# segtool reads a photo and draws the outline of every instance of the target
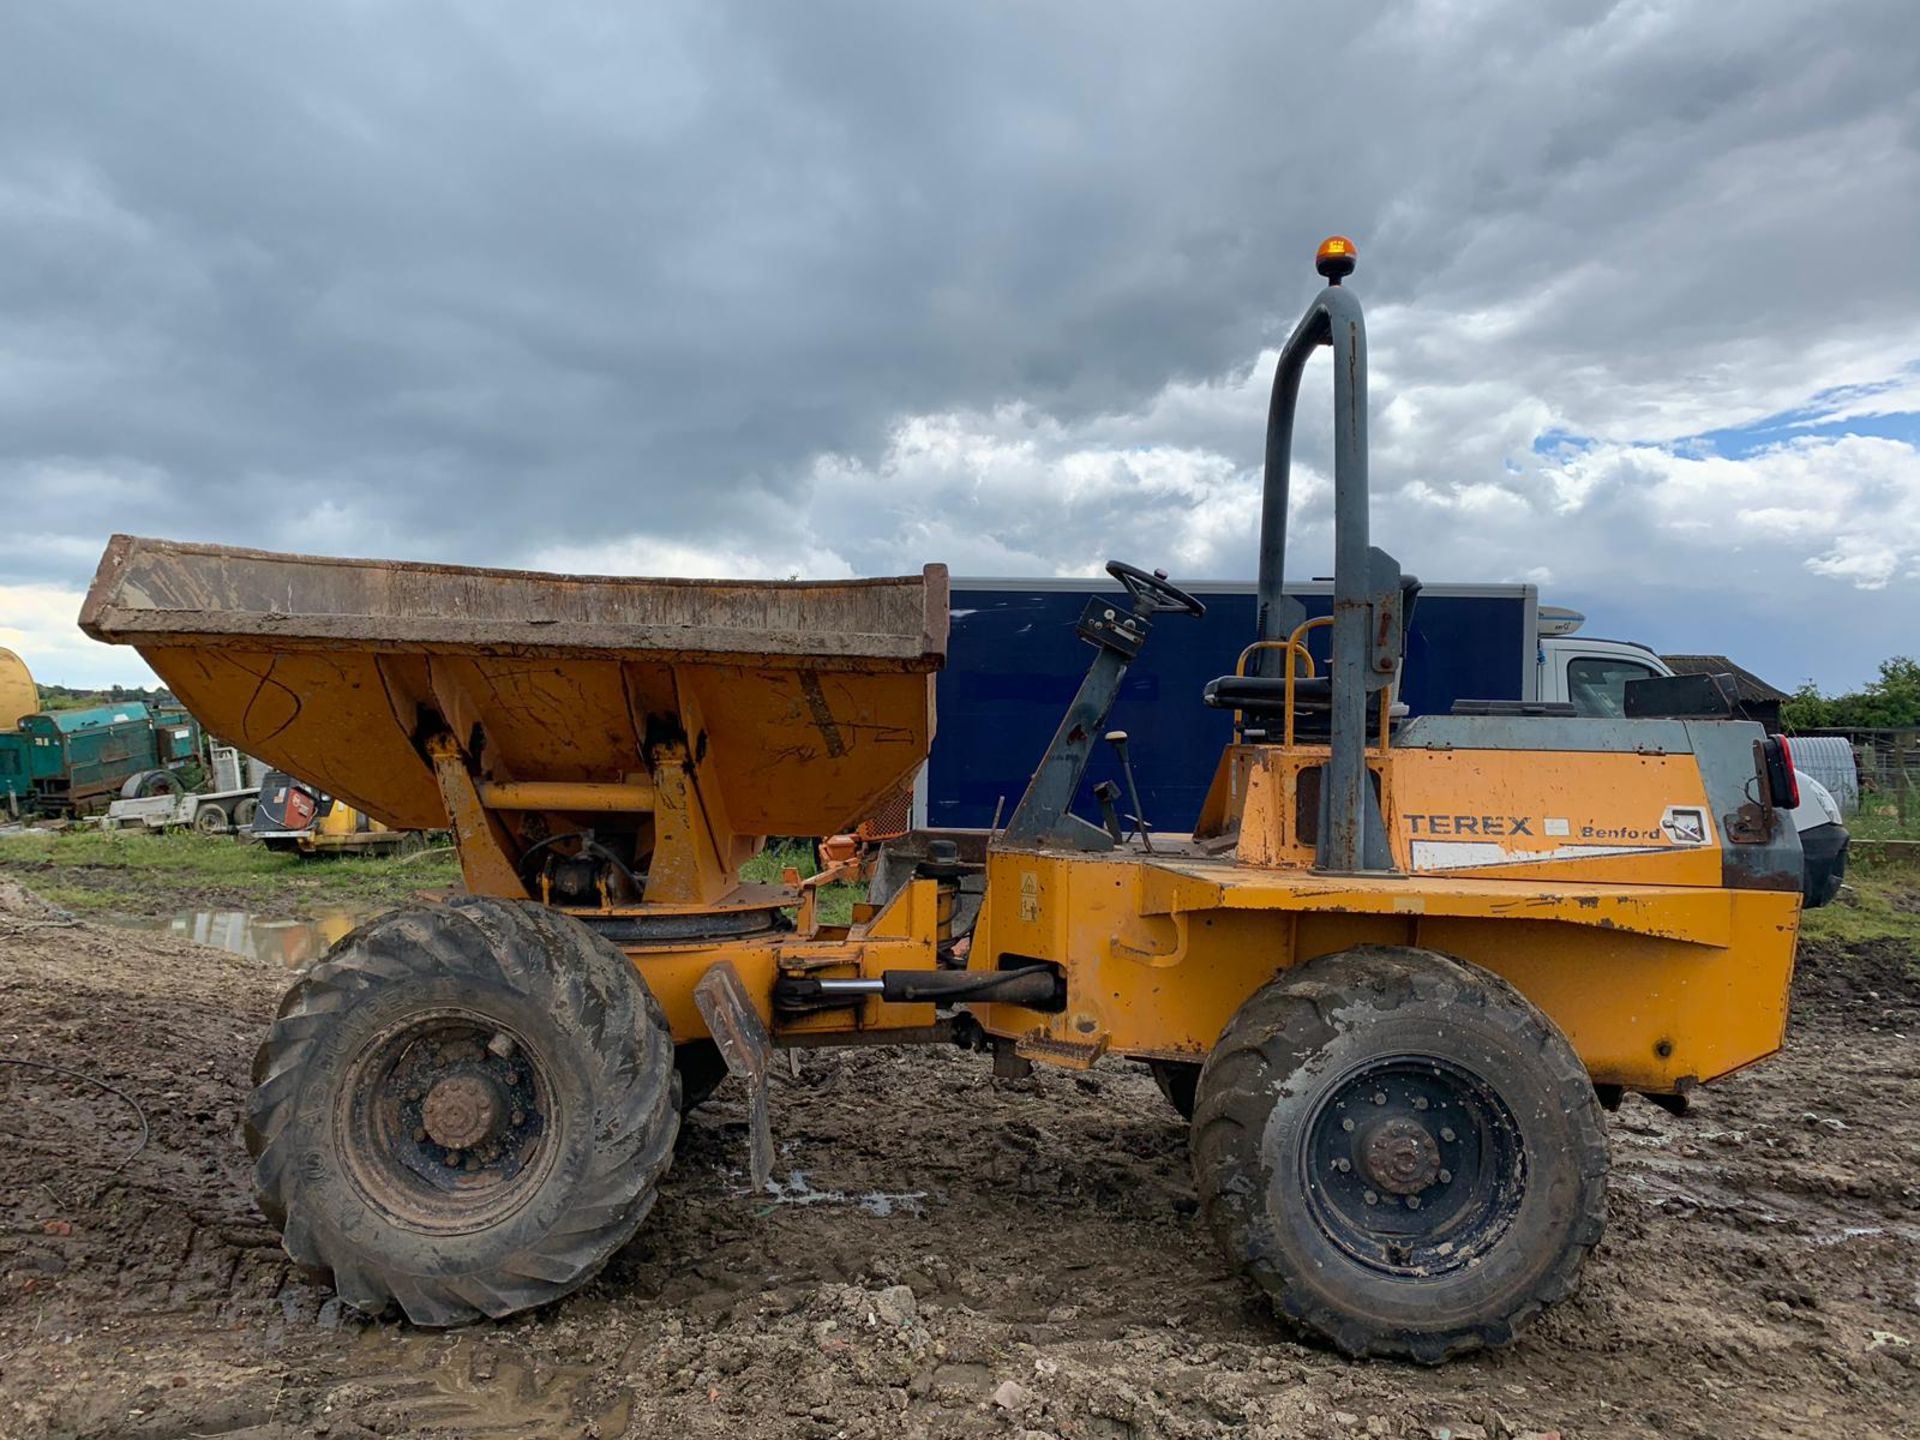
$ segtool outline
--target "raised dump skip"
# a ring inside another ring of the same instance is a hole
[[[311,557],[118,536],[108,546],[80,617],[83,630],[99,640],[132,645],[211,731],[399,828],[444,825],[446,808],[422,744],[430,733],[452,733],[491,782],[645,783],[647,745],[664,733],[682,732],[706,804],[725,813],[724,834],[830,834],[904,783],[925,756],[932,737],[932,677],[945,659],[948,601],[946,568],[929,565],[921,576],[836,582],[746,582],[571,576],[453,566]]]

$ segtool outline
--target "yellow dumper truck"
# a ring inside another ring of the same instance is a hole
[[[1642,681],[1620,720],[1510,703],[1406,720],[1392,698],[1416,582],[1368,540],[1366,348],[1349,244],[1335,239],[1317,257],[1326,279],[1281,354],[1269,417],[1258,631],[1194,702],[1233,711],[1234,727],[1194,834],[1142,833],[1137,803],[1108,782],[1081,793],[1090,754],[1126,738],[1105,728],[1128,666],[1157,632],[1202,608],[1161,573],[1112,563],[1127,598],[1094,597],[1079,622],[1091,665],[1004,828],[905,837],[849,925],[821,924],[808,886],[744,883],[740,869],[768,837],[846,830],[909,778],[928,753],[947,626],[946,573],[822,584],[586,577],[307,557],[115,537],[81,617],[94,637],[133,645],[206,725],[393,828],[452,828],[470,897],[395,911],[352,933],[296,981],[258,1054],[247,1131],[260,1203],[298,1262],[329,1271],[344,1298],[433,1326],[508,1314],[568,1294],[643,1223],[685,1107],[728,1073],[747,1090],[755,1181],[772,1166],[766,1074],[778,1047],[960,1042],[1007,1072],[1145,1060],[1190,1119],[1195,1182],[1211,1231],[1285,1318],[1348,1352],[1431,1361],[1497,1343],[1570,1291],[1603,1226],[1609,1149],[1601,1108],[1631,1090],[1670,1101],[1779,1047],[1799,914],[1801,869],[1785,746],[1730,713],[1710,679]],[[1323,345],[1334,351],[1337,536],[1331,665],[1318,668],[1282,584],[1292,420],[1303,365]]]

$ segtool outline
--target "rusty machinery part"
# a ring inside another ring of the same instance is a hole
[[[967,876],[982,873],[984,866],[963,861],[957,843],[950,839],[936,838],[928,843],[926,857],[915,866],[914,873],[918,878],[934,880],[938,886],[936,909],[936,937],[940,964],[957,966],[963,963],[954,953],[955,942],[968,938],[973,920],[977,919],[978,910],[962,924],[959,920],[959,904],[962,884]]]
[[[1313,960],[1256,991],[1230,1022],[1199,1076],[1192,1150],[1204,1214],[1226,1251],[1267,1291],[1280,1315],[1349,1354],[1437,1363],[1475,1348],[1501,1345],[1545,1306],[1568,1296],[1604,1224],[1608,1150],[1600,1106],[1580,1060],[1552,1022],[1505,981],[1433,951],[1367,946]]]
[[[897,787],[892,795],[883,800],[854,828],[853,835],[858,842],[870,846],[898,838],[912,831],[913,786],[910,781]]]
[[[597,840],[591,829],[544,837],[526,848],[518,860],[518,874],[531,894],[549,904],[580,907],[634,903],[640,899],[644,883],[618,855]],[[571,840],[576,848],[564,853],[558,847]]]
[[[660,914],[628,913],[600,914],[582,911],[576,917],[604,938],[628,947],[651,944],[682,944],[694,941],[718,941],[750,937],[793,928],[793,922],[777,907],[743,906],[724,910]]]
[[[667,1022],[634,965],[608,942],[565,915],[529,903],[467,896],[444,905],[403,908],[353,932],[293,987],[256,1061],[245,1130],[259,1202],[297,1263],[331,1273],[340,1296],[373,1315],[396,1301],[415,1324],[442,1326],[506,1315],[564,1296],[590,1277],[632,1236],[651,1206],[678,1132],[680,1089]]]

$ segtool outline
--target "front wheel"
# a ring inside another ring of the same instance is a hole
[[[506,1315],[562,1297],[587,1281],[639,1228],[671,1156],[680,1118],[673,1041],[665,1019],[629,960],[585,925],[536,905],[473,897],[392,912],[349,934],[294,986],[256,1060],[246,1131],[260,1207],[278,1226],[295,1262],[331,1273],[340,1296],[371,1314],[395,1300],[416,1324],[444,1326]]]
[[[1226,1252],[1267,1291],[1280,1315],[1348,1353],[1436,1363],[1478,1347],[1503,1345],[1542,1308],[1569,1295],[1604,1223],[1608,1148],[1598,1100],[1579,1058],[1549,1019],[1503,980],[1435,951],[1370,946],[1312,960],[1256,991],[1229,1023],[1198,1077],[1192,1155],[1204,1214]]]

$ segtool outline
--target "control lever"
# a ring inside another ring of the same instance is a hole
[[[1132,810],[1131,818],[1138,829],[1145,851],[1153,853],[1148,824],[1141,805],[1133,771],[1131,766],[1127,732],[1115,729],[1106,733],[1104,738],[1114,749],[1121,765]],[[1110,821],[1109,829],[1115,828]]]
[[[1121,792],[1119,785],[1109,779],[1094,784],[1093,794],[1101,807],[1106,828],[1117,846],[1123,844],[1124,840],[1115,803]]]

